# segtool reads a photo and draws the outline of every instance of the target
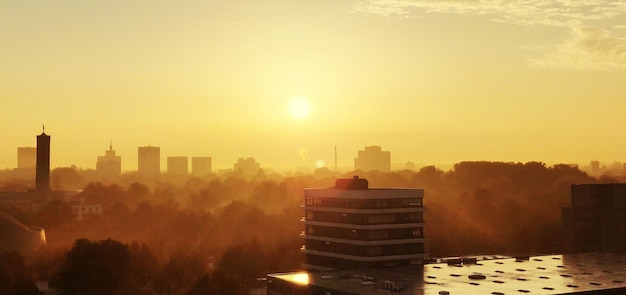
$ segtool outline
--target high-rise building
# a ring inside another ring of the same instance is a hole
[[[43,133],[37,136],[37,145],[36,168],[36,183],[35,187],[37,192],[46,192],[50,191],[50,141],[51,137],[42,132]]]
[[[167,160],[167,174],[172,175],[177,175],[179,176],[184,175],[188,175],[188,157],[182,156],[177,156],[175,157],[168,157]]]
[[[305,189],[305,229],[304,233],[305,243],[303,250],[306,260],[305,267],[312,270],[346,269],[382,266],[423,265],[424,253],[423,189],[405,188],[370,188],[367,180],[356,177],[352,179],[337,179],[335,187],[329,188]]]
[[[191,161],[192,163],[192,175],[199,177],[202,177],[206,176],[212,172],[212,161],[211,157],[192,157]]]
[[[138,172],[140,177],[149,178],[155,178],[159,176],[160,172],[160,147],[145,146],[147,147],[138,147]]]
[[[362,150],[358,151],[358,155],[354,162],[354,166],[355,170],[366,171],[376,170],[386,172],[391,170],[391,164],[390,151],[382,151],[382,148],[379,146],[367,146]]]
[[[35,147],[18,147],[17,150],[17,168],[20,169],[34,169],[36,166],[37,152],[37,148]]]
[[[256,162],[254,158],[249,157],[247,158],[239,158],[237,162],[234,165],[234,171],[237,173],[241,173],[239,174],[243,177],[253,177],[257,175],[260,171],[260,164]]]
[[[102,177],[116,177],[121,175],[121,156],[116,156],[115,152],[112,148],[112,144],[111,142],[109,150],[105,151],[105,156],[97,156],[96,170],[98,174]]]
[[[626,183],[612,183],[608,184],[579,184],[571,185],[571,207],[562,207],[563,247],[564,252],[602,252],[609,253],[626,252],[626,206]]]

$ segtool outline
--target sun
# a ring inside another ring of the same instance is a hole
[[[309,101],[305,97],[298,96],[291,98],[291,99],[289,103],[288,110],[291,116],[297,119],[303,119],[307,117],[310,112],[310,105]]]

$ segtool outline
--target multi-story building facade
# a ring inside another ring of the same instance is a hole
[[[109,150],[105,151],[105,156],[97,156],[96,170],[99,176],[104,177],[116,177],[121,175],[121,156],[116,156],[116,152],[112,148],[112,144],[111,142]]]
[[[305,267],[312,270],[342,269],[423,264],[424,250],[423,190],[411,188],[369,188],[368,180],[356,177],[352,179],[338,179],[334,188],[304,189],[305,199],[305,230],[303,234],[305,244],[302,250],[305,255]]]
[[[212,158],[210,157],[192,157],[191,160],[191,165],[192,175],[199,177],[203,177],[206,176],[212,172]]]
[[[391,160],[390,151],[382,151],[382,148],[379,146],[367,146],[362,150],[358,151],[358,156],[354,160],[354,170],[367,171],[376,170],[386,172],[391,170]]]
[[[626,252],[626,183],[613,183],[609,184],[580,184],[571,186],[571,207],[562,208],[563,244],[563,252],[608,252],[612,253],[621,252]]]
[[[160,172],[160,147],[145,146],[147,147],[138,147],[138,172],[140,177],[147,178],[155,178],[159,176]]]
[[[176,156],[172,157],[168,157],[167,160],[167,174],[179,176],[188,175],[188,157],[184,156]]]

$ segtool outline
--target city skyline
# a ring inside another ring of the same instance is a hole
[[[373,143],[393,152],[392,163],[450,164],[462,161],[540,161],[548,163],[588,163],[591,159],[625,162],[626,138],[621,135],[626,88],[626,2],[591,1],[580,3],[565,1],[447,1],[443,2],[371,0],[298,2],[288,1],[192,1],[181,4],[141,1],[112,5],[105,1],[44,3],[19,0],[0,4],[0,46],[0,101],[3,144],[0,148],[0,169],[16,167],[15,148],[33,146],[33,137],[43,122],[54,139],[51,149],[51,167],[95,168],[95,159],[113,138],[125,172],[136,169],[136,148],[144,145],[161,146],[162,162],[167,155],[211,156],[215,171],[231,166],[239,157],[254,157],[262,166],[281,169],[312,168],[322,162],[333,169],[334,145],[338,147],[338,167],[350,167],[357,151]]]

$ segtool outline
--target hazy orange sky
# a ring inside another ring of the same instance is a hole
[[[167,156],[213,156],[214,170],[230,168],[238,157],[255,157],[263,167],[313,167],[318,159],[333,163],[333,146],[338,145],[339,166],[351,167],[358,150],[367,145],[380,145],[391,152],[392,161],[432,164],[452,163],[464,160],[527,161],[586,163],[592,159],[626,161],[626,29],[626,1],[479,1],[341,0],[195,1],[67,1],[8,0],[0,2],[0,169],[16,167],[17,146],[35,146],[42,122],[52,137],[52,166],[95,167],[96,156],[103,155],[111,138],[126,171],[137,169],[137,146],[161,146],[162,170]],[[291,117],[287,106],[294,95],[308,98],[311,111],[303,120]],[[308,152],[306,159],[300,156],[303,149]]]

